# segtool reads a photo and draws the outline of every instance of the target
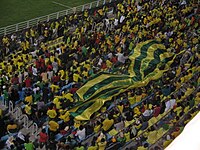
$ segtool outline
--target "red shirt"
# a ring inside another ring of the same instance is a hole
[[[40,60],[40,65],[43,69],[45,66],[45,60],[41,58],[40,58],[39,62]]]
[[[29,78],[28,77],[25,81],[25,86],[28,87],[26,88],[31,87],[31,79]]]
[[[112,63],[116,63],[117,62],[117,58],[116,57],[112,57],[111,61]]]
[[[77,88],[72,88],[68,91],[72,94],[73,94],[79,89]]]
[[[11,83],[14,84],[18,84],[19,82],[19,78],[18,77],[14,77],[13,79],[12,77]]]
[[[40,132],[39,137],[40,135],[39,142],[46,143],[48,139],[48,135],[46,133]]]
[[[47,71],[52,71],[53,68],[52,65],[48,65],[47,67]]]
[[[107,68],[106,63],[102,63],[101,68],[102,69],[106,69]]]
[[[153,116],[156,117],[160,114],[161,107],[156,107],[155,109],[154,107],[154,112]]]
[[[40,66],[40,61],[38,60],[36,60],[35,63],[37,69],[39,69],[41,65]]]
[[[60,81],[60,76],[53,76],[52,81],[54,83],[56,83]]]

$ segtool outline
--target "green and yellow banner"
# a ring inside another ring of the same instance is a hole
[[[118,75],[101,72],[94,77],[87,81],[77,92],[78,95],[82,102],[81,104],[77,106],[70,110],[71,114],[78,120],[89,120],[92,114],[96,112],[103,106],[106,101],[110,101],[113,97],[118,95],[128,90],[128,89],[132,89],[138,87],[146,86],[150,81],[158,79],[162,76],[164,72],[168,70],[174,59],[176,55],[170,54],[166,49],[164,45],[154,40],[149,40],[144,42],[140,43],[134,48],[129,57],[131,61],[128,68],[128,74]]]

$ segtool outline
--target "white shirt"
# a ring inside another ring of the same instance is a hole
[[[16,38],[16,35],[11,35],[11,39],[13,42]]]
[[[137,5],[137,11],[139,11],[143,8],[141,6]]]
[[[110,60],[113,56],[112,53],[110,53],[107,55]]]
[[[34,76],[37,76],[37,68],[33,67],[32,66],[32,71]]]
[[[10,136],[6,142],[6,145],[8,149],[10,149],[12,144],[13,146],[14,144],[13,139],[12,135],[11,138]]]
[[[18,76],[19,78],[19,82],[21,85],[22,81],[23,76],[21,72],[20,71]]]
[[[165,107],[165,112],[168,111],[168,110],[173,108],[176,104],[176,100],[174,99],[172,99],[170,100],[166,102],[165,101],[166,109]]]
[[[48,79],[51,80],[53,76],[53,71],[47,71]]]
[[[117,58],[119,62],[124,63],[125,63],[125,62],[128,57],[127,56],[125,57],[122,53],[121,53],[114,54],[119,57]]]
[[[153,110],[150,110],[148,109],[144,111],[146,112],[142,113],[144,114],[142,115],[147,117],[150,116],[153,112]]]
[[[115,19],[114,24],[116,26],[118,26],[118,19]]]
[[[52,64],[54,72],[56,73],[58,70],[58,63],[57,62],[53,62]]]
[[[100,67],[103,61],[100,57],[98,64]]]
[[[61,52],[61,48],[59,46],[57,49],[56,47],[56,51],[60,52],[59,53],[59,54],[63,53]]]
[[[34,57],[38,56],[36,55],[37,51],[36,50],[32,52],[29,53],[31,53],[33,57]]]
[[[106,28],[109,24],[109,19],[105,19]]]
[[[79,136],[77,137],[81,140],[84,140],[86,135],[85,128],[81,129],[83,130],[78,130],[76,134],[74,135]]]
[[[19,132],[17,136],[19,138],[24,141],[25,141],[25,138],[23,134],[21,133],[23,132]]]
[[[40,90],[40,89],[41,88],[37,87],[33,89],[34,94],[36,94],[36,92]]]
[[[28,72],[25,71],[24,74],[24,79],[27,75],[28,77]]]
[[[120,18],[120,23],[122,23],[124,21],[125,17],[125,16],[122,15]]]

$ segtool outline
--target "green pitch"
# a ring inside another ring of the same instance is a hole
[[[3,27],[14,24],[31,19],[59,11],[67,9],[71,7],[73,7],[85,4],[85,3],[89,3],[96,0],[0,0],[0,27]]]

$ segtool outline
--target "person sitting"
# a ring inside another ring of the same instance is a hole
[[[47,149],[47,146],[48,136],[45,129],[41,129],[43,130],[39,133],[39,136],[40,148],[43,148],[44,144]]]
[[[106,149],[107,141],[106,142],[105,138],[102,138],[100,142],[96,143],[98,144],[98,150],[105,150]]]
[[[9,133],[13,133],[17,132],[18,128],[17,124],[13,122],[15,121],[11,120],[9,124],[7,126],[7,132]]]
[[[75,135],[76,136],[78,137],[78,141],[83,141],[85,139],[86,135],[86,130],[81,124],[79,128],[79,129]]]
[[[102,124],[103,124],[102,129],[105,131],[109,131],[107,130],[111,129],[111,127],[112,127],[114,123],[114,119],[112,119],[112,118],[109,114],[108,118],[105,119]]]

